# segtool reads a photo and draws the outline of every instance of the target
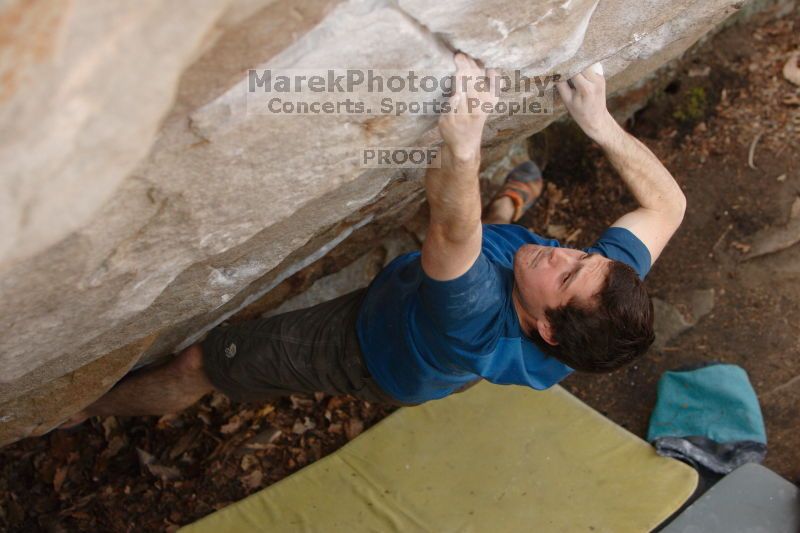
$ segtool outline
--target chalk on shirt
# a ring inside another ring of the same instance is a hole
[[[605,75],[604,74],[603,68],[601,63],[597,62],[591,66],[592,71],[597,74],[601,76]]]

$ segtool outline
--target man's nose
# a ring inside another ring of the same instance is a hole
[[[551,256],[549,261],[552,266],[559,266],[565,264],[571,263],[571,254],[570,254],[559,248],[554,248]]]

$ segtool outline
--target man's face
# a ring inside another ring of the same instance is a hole
[[[562,307],[574,298],[579,302],[588,302],[598,293],[603,285],[610,260],[597,254],[588,254],[580,250],[527,244],[521,247],[515,254],[513,267],[515,280],[515,289],[519,298],[519,303],[526,312],[537,320],[544,320],[546,309]]]

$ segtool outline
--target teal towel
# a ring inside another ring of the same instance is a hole
[[[672,436],[704,436],[719,443],[738,441],[753,441],[766,444],[766,434],[762,415],[757,397],[744,370],[736,365],[718,364],[690,371],[668,371],[660,378],[658,386],[658,400],[649,425],[648,440],[652,441],[659,437]]]
[[[726,473],[746,462],[761,462],[766,452],[767,439],[762,415],[756,394],[750,383],[746,372],[736,365],[724,364],[714,364],[700,368],[665,372],[659,381],[657,402],[651,418],[647,437],[660,454],[684,459],[696,465],[700,464],[716,472]]]

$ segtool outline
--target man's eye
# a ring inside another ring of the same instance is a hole
[[[571,274],[572,273],[570,273],[563,277],[561,285],[565,285],[568,279],[570,278]]]

